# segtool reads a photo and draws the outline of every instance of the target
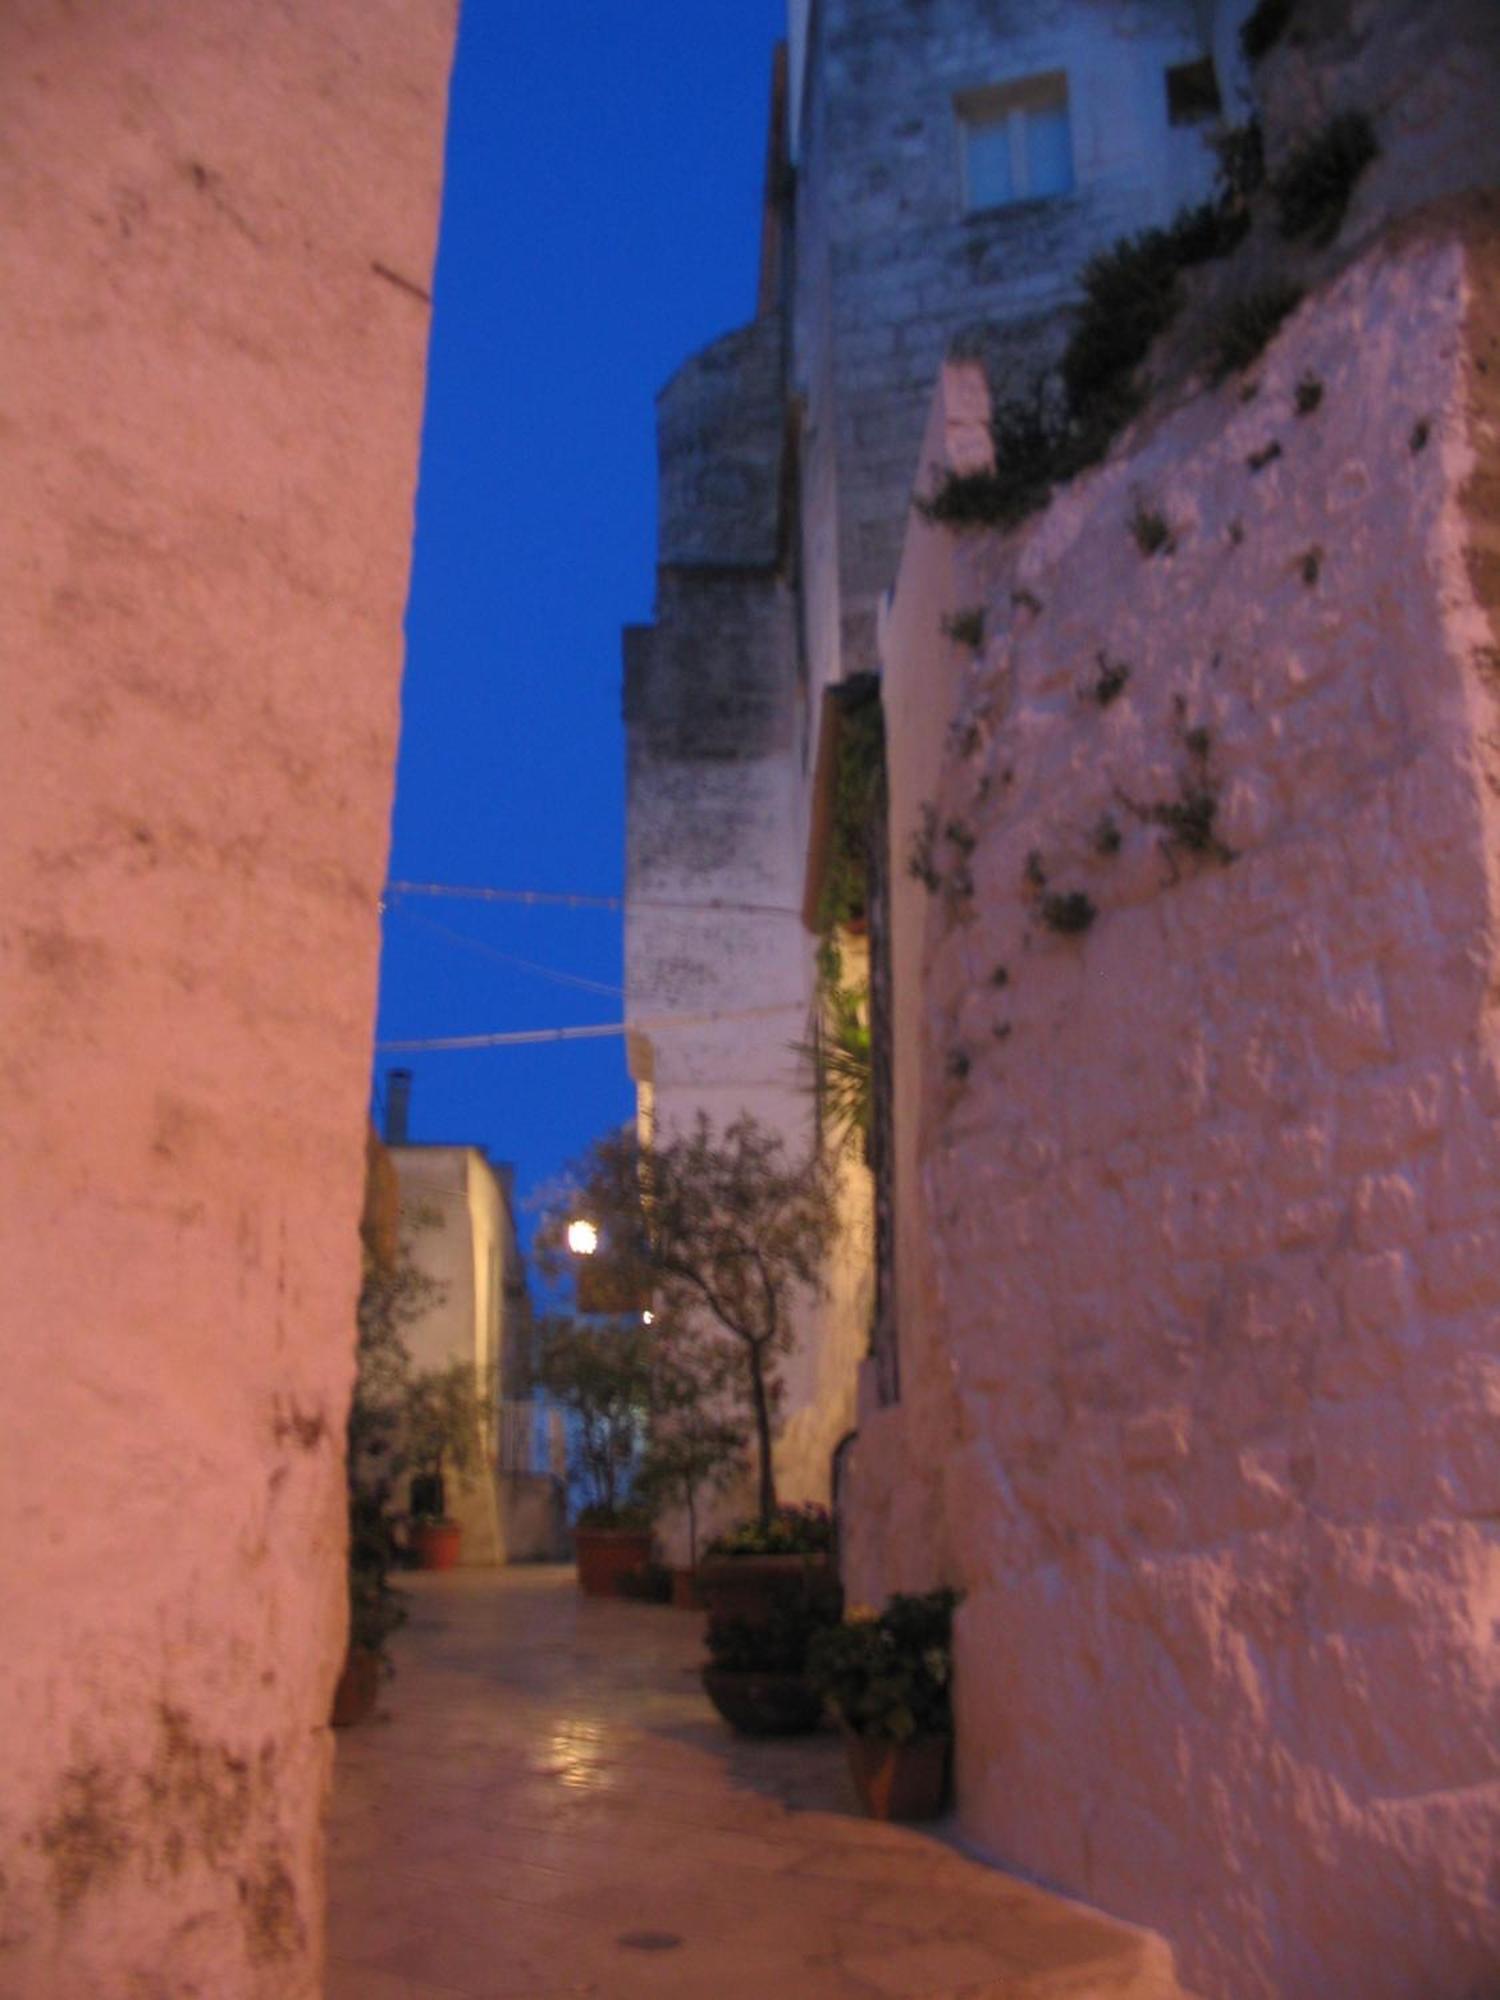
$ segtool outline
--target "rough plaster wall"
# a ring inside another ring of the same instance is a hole
[[[910,835],[937,792],[948,733],[971,654],[942,635],[943,620],[958,606],[974,604],[984,589],[972,575],[975,545],[912,514],[903,560],[880,635],[888,792],[892,1051],[893,1311],[899,1378],[911,1386],[903,1402],[882,1409],[874,1364],[860,1371],[857,1446],[847,1462],[847,1503],[841,1528],[843,1577],[851,1601],[878,1605],[891,1590],[922,1589],[954,1570],[941,1502],[941,1472],[960,1435],[937,1291],[938,1277],[923,1185],[920,1048],[923,1040],[923,973],[929,897],[906,865]],[[923,486],[942,469],[974,470],[993,462],[989,393],[979,364],[953,361],[940,374],[921,451]]]
[[[1500,231],[1493,209],[1407,227],[1299,312],[1268,354],[1254,401],[1204,394],[1009,544],[980,544],[964,593],[987,588],[992,637],[968,687],[936,806],[975,831],[974,895],[933,899],[925,974],[921,1146],[936,1257],[934,1368],[878,1426],[857,1470],[889,1539],[864,1545],[865,1589],[923,1570],[907,1480],[945,1513],[950,1574],[970,1591],[959,1623],[959,1792],[966,1827],[994,1852],[1172,1937],[1187,1980],[1213,2000],[1412,2000],[1489,1991],[1499,1950],[1496,1608],[1500,1601],[1500,1127],[1494,1004],[1497,924],[1495,710]],[[1180,796],[1201,726],[1231,862],[1171,853],[1137,809]],[[1081,939],[1048,932],[1022,882],[1033,850],[1056,888],[1086,890],[1100,914]],[[1136,490],[1163,508],[1177,537],[1172,554],[1144,560],[1126,527]],[[1105,709],[1088,697],[1100,652],[1131,665],[1126,691]],[[959,1443],[925,1473],[917,1453],[957,1397]],[[1317,414],[1294,415],[1293,386],[1309,371],[1325,384]],[[1105,811],[1124,836],[1113,859],[1090,844]],[[1284,455],[1257,474],[1246,461],[1275,438]]]
[[[344,1635],[341,1435],[351,1375],[366,1093],[428,311],[422,296],[432,261],[453,8],[444,0],[305,0],[270,11],[214,0],[182,8],[15,0],[0,20],[0,250],[5,267],[0,554],[6,615],[0,911],[6,1031],[0,1193],[7,1285],[0,1558],[6,1637],[0,1694],[0,1993],[70,2000],[209,1995],[218,2000],[310,2000],[321,1984],[321,1815],[331,1754],[324,1723]]]

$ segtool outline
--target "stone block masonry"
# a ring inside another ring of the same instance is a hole
[[[1164,80],[1167,65],[1205,54],[1203,10],[1194,1],[1032,0],[1024,6],[997,0],[824,0],[815,11],[797,203],[793,376],[808,413],[804,498],[807,649],[813,686],[875,666],[875,605],[895,573],[932,382],[951,346],[1023,320],[1053,319],[1072,301],[1082,263],[1123,233],[1165,220],[1211,185],[1213,162],[1199,129],[1169,127]],[[960,101],[964,94],[1045,74],[1066,75],[1074,186],[1065,196],[968,210],[964,198]],[[1017,343],[1013,392],[1026,388],[1057,342],[1056,325],[1038,341]]]
[[[864,1417],[853,1480],[850,1590],[869,1600],[940,1565],[968,1591],[958,1638],[959,1794],[965,1825],[995,1855],[1171,1937],[1187,1984],[1214,2000],[1400,2000],[1490,1992],[1500,1958],[1496,1466],[1500,1461],[1500,1033],[1497,1029],[1496,494],[1500,477],[1500,209],[1486,196],[1411,219],[1352,263],[1291,319],[1252,377],[1186,401],[1017,536],[956,553],[950,604],[986,603],[986,644],[964,671],[934,793],[941,883],[926,912],[916,1135],[933,1282],[903,1340],[905,1403]],[[887,662],[893,700],[932,670],[942,639]],[[1171,547],[1143,554],[1130,525],[1143,495],[1170,523]],[[1087,898],[1075,928],[1049,898]],[[1101,700],[1104,665],[1125,677]]]
[[[9,2000],[312,2000],[322,1989],[322,1815],[331,1754],[326,1719],[345,1629],[343,1431],[351,1377],[368,1072],[446,96],[455,11],[449,0],[196,1],[187,7],[21,0],[0,18],[0,253],[7,305],[0,337],[0,588],[5,606],[0,776],[0,1233],[4,1251],[0,1717],[0,1992]]]

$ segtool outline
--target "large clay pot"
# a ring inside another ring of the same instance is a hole
[[[448,1520],[421,1519],[413,1521],[410,1528],[410,1545],[419,1567],[424,1570],[447,1570],[457,1565],[461,1548],[461,1529],[458,1523]]]
[[[867,1815],[876,1820],[919,1821],[940,1817],[946,1802],[952,1739],[948,1736],[917,1736],[899,1744],[883,1738],[861,1737],[846,1727],[843,1732],[851,1775]]]
[[[744,1555],[707,1557],[699,1564],[697,1574],[699,1596],[711,1618],[744,1620],[753,1624],[765,1624],[776,1608],[794,1600],[830,1594],[837,1588],[830,1557],[825,1554],[794,1554],[790,1555]]]
[[[624,1574],[643,1568],[651,1559],[653,1537],[650,1528],[580,1528],[575,1531],[575,1548],[579,1589],[584,1594],[598,1596],[617,1596],[617,1579]]]
[[[822,1699],[802,1674],[749,1671],[736,1671],[706,1666],[702,1670],[702,1685],[720,1715],[739,1733],[750,1736],[776,1736],[808,1733],[818,1727],[822,1716]]]
[[[350,1727],[366,1719],[373,1711],[377,1702],[381,1672],[381,1655],[370,1648],[350,1645],[334,1694],[330,1721],[334,1728]]]

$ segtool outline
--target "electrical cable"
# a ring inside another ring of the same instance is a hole
[[[510,954],[409,910],[402,909],[398,903],[395,907],[405,922],[442,937],[453,943],[512,967],[558,983],[608,997],[622,997],[624,988],[551,967]]]
[[[404,881],[388,882],[382,896],[382,909],[388,905],[389,899],[411,896],[620,912],[630,908],[681,912],[751,914],[801,917],[800,907],[727,899],[678,899],[647,897],[606,897],[567,892],[551,892]]]
[[[376,1042],[377,1054],[456,1052],[622,1036],[632,1031],[657,1032],[805,1012],[805,1002],[794,1001],[772,1005],[689,1015],[641,1017],[634,1021],[437,1038],[392,1039]]]

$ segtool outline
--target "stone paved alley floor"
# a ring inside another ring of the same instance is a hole
[[[330,1832],[329,2000],[831,2000],[1094,2000],[1154,2000],[1177,1992],[1159,1944],[969,1860],[933,1833],[875,1825],[858,1816],[836,1736],[753,1743],[730,1736],[697,1687],[702,1615],[578,1597],[571,1570],[512,1569],[411,1577],[412,1618],[396,1641],[398,1671],[374,1720],[340,1736]]]

